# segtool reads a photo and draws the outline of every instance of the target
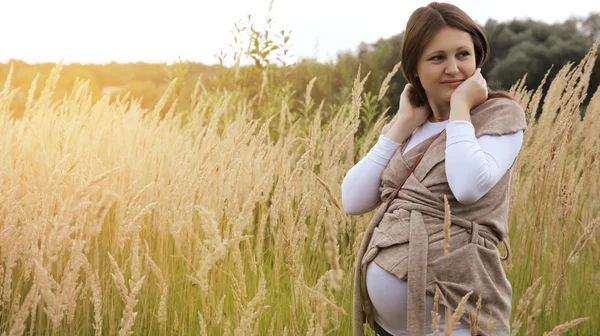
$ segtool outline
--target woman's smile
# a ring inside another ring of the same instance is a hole
[[[455,81],[445,81],[441,83],[442,85],[447,86],[453,87],[457,87],[465,81],[463,80],[457,80]]]

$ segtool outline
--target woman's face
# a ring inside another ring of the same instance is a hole
[[[476,69],[476,63],[473,40],[467,32],[450,27],[443,27],[438,31],[430,42],[426,46],[417,64],[417,75],[426,93],[428,99],[430,103],[438,104],[449,103],[453,92],[460,83],[473,75]],[[455,81],[454,83],[447,81]]]

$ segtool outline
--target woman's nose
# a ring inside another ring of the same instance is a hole
[[[446,69],[446,73],[449,74],[453,74],[459,72],[456,61],[452,59],[451,59],[447,62]]]

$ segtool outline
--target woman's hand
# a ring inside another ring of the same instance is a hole
[[[477,68],[474,74],[457,87],[453,93],[451,99],[451,105],[458,103],[463,104],[469,111],[487,100],[488,96],[488,92],[487,83],[481,74],[481,68]]]
[[[413,85],[409,83],[405,87],[400,97],[399,109],[397,113],[398,119],[402,120],[401,121],[410,125],[413,131],[423,123],[429,116],[431,112],[429,107],[430,106],[426,105],[419,107],[414,106],[412,102],[415,94]]]

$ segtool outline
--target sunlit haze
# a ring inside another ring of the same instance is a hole
[[[175,61],[179,55],[182,59],[209,64],[217,63],[214,53],[227,49],[232,40],[231,31],[235,22],[252,13],[256,24],[264,25],[270,1],[266,0],[180,0],[158,1],[120,0],[87,1],[64,0],[46,1],[20,0],[0,2],[2,42],[0,50],[0,62],[5,63],[11,59],[19,59],[30,63],[57,62],[64,58],[64,63],[108,63],[112,61],[123,63],[140,61],[154,63]],[[338,51],[353,50],[362,42],[370,43],[403,32],[408,16],[418,7],[425,5],[430,1],[350,0],[305,0],[301,1],[275,0],[272,12],[274,27],[292,31],[290,52],[297,57],[312,57],[322,61],[334,60]],[[504,22],[514,18],[530,18],[550,23],[563,21],[571,16],[583,17],[600,10],[600,3],[584,0],[558,1],[524,1],[508,0],[497,2],[467,0],[451,2],[463,9],[481,25],[491,18]]]

